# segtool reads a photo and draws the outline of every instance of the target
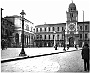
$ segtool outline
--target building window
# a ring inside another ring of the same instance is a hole
[[[82,39],[82,34],[80,34],[80,39]]]
[[[57,31],[59,31],[59,27],[57,27]]]
[[[46,31],[46,28],[43,29]]]
[[[26,30],[29,31],[29,25],[26,25]]]
[[[37,35],[36,34],[36,38],[39,39],[39,36]]]
[[[40,35],[40,39],[42,39],[42,35]]]
[[[73,13],[72,14],[71,12],[70,17],[73,17]]]
[[[36,32],[38,32],[38,28],[36,28]]]
[[[88,28],[87,24],[86,26],[85,24],[85,30],[89,29]]]
[[[44,37],[46,40],[46,35]]]
[[[54,38],[55,34],[54,36],[53,34],[53,40]]]
[[[64,39],[64,35],[62,33],[62,41]]]
[[[30,34],[29,36],[29,44],[30,42]]]
[[[42,28],[40,28],[40,33],[42,30]]]
[[[59,35],[57,35],[57,40],[59,40]]]
[[[82,26],[80,26],[80,30],[82,30]]]
[[[53,26],[53,30],[54,32],[54,28]]]
[[[64,31],[64,27],[62,27],[62,31]]]
[[[50,34],[49,36],[49,41],[50,39]]]
[[[48,28],[49,30],[50,32],[50,27]]]
[[[85,34],[85,39],[87,39],[87,34]]]

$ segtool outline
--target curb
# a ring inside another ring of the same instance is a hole
[[[59,52],[47,54],[38,55],[34,56],[27,56],[19,57],[11,58],[3,59],[2,58],[1,63],[4,63],[14,61],[25,59],[31,58],[44,56],[56,54],[69,52],[78,51],[83,49],[78,49],[80,50],[73,50],[69,51]]]

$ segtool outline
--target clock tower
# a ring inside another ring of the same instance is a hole
[[[67,35],[66,39],[66,43],[70,43],[68,44],[72,47],[76,44],[76,40],[75,37],[76,39],[75,34],[78,34],[77,29],[78,15],[78,11],[77,11],[75,3],[74,4],[73,2],[69,4],[68,12],[67,10],[66,13],[67,17],[66,24],[66,37]]]

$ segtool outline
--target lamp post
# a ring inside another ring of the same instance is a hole
[[[2,24],[2,10],[3,10],[5,9],[1,8],[1,26]],[[2,31],[2,27],[1,30]],[[1,33],[2,33],[3,32],[1,32]],[[2,37],[1,38],[2,40]]]
[[[82,48],[84,44],[84,10],[83,12],[83,41]]]
[[[25,13],[23,9],[21,13],[20,13],[22,16],[22,40],[21,38],[22,42],[22,48],[20,53],[19,56],[26,56],[24,49],[24,17]]]
[[[3,10],[5,9],[1,8],[1,21],[2,19],[2,10]]]
[[[54,46],[55,50],[57,50],[57,46],[56,39],[56,32],[54,30]]]
[[[64,32],[64,49],[62,50],[66,51],[65,46],[65,28],[63,32]]]
[[[55,41],[56,37],[56,32],[54,30],[54,48],[56,44],[56,39]]]

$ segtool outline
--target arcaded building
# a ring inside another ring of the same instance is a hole
[[[73,2],[69,4],[68,11],[66,11],[67,18],[66,23],[51,24],[47,24],[39,25],[35,26],[35,32],[36,36],[35,41],[35,46],[39,47],[38,46],[44,47],[48,46],[46,47],[52,47],[54,46],[54,42],[55,42],[59,45],[57,46],[63,46],[64,44],[64,40],[66,45],[69,44],[70,47],[74,47],[75,45],[79,45],[77,46],[81,47],[83,42],[85,42],[89,43],[88,35],[90,28],[89,29],[90,21],[88,21],[78,22],[78,11],[76,7],[75,2],[74,4]],[[65,36],[64,34],[65,32]]]
[[[15,15],[13,16],[7,16],[4,18],[10,21],[14,24],[14,29],[15,27],[13,34],[13,43],[12,41],[13,46],[17,47],[21,47],[22,45],[22,39],[21,41],[22,35],[22,17],[20,16]],[[34,46],[34,32],[33,34],[34,30],[33,32],[34,26],[34,24],[30,21],[24,18],[24,46],[26,47],[30,47]]]

